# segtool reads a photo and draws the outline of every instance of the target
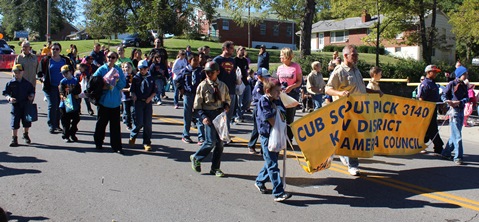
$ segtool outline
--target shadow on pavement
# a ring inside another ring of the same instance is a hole
[[[51,219],[46,217],[40,216],[35,216],[31,217],[21,216],[14,215],[10,212],[8,212],[7,215],[9,220],[14,220],[20,222],[38,221],[48,220]]]
[[[0,162],[7,163],[37,163],[48,162],[45,160],[39,159],[35,157],[22,156],[20,157],[10,155],[8,152],[0,152]],[[34,174],[41,173],[42,171],[34,169],[20,169],[7,167],[3,165],[0,164],[0,177],[27,174]]]

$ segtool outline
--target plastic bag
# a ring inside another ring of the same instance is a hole
[[[81,92],[79,95],[79,98],[87,98],[86,94],[84,93],[87,92],[88,83],[88,79],[87,81],[86,77],[83,77],[81,81],[80,80]]]
[[[470,102],[466,103],[465,102],[464,112],[464,116],[470,116],[472,114],[473,110],[473,104]]]
[[[38,115],[37,104],[28,102],[27,106],[26,104],[25,116],[27,121],[30,122],[34,122],[38,120]]]
[[[268,143],[268,150],[271,152],[279,152],[287,147],[287,143],[286,139],[287,137],[286,127],[287,125],[285,121],[286,120],[282,120],[280,115],[281,115],[279,110],[277,110],[275,118],[275,123],[273,127],[271,129],[269,138]]]
[[[286,109],[287,108],[291,108],[295,107],[299,105],[299,102],[285,93],[280,93],[280,98]]]
[[[68,94],[64,101],[65,107],[65,111],[68,113],[73,112],[79,110],[79,105],[80,105],[77,99],[76,100],[73,94]]]
[[[242,84],[236,85],[236,89],[235,91],[236,95],[241,95],[243,94],[246,87],[245,86],[243,82],[240,83]]]
[[[223,112],[220,114],[213,120],[213,124],[216,130],[219,137],[222,141],[230,142],[231,141],[227,125],[227,116],[226,112]]]
[[[237,80],[236,84],[239,85],[242,83],[242,73],[240,68],[238,67],[237,66],[236,73],[236,80]]]

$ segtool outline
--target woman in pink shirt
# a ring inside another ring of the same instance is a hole
[[[283,91],[295,99],[299,100],[300,93],[299,88],[302,84],[302,78],[303,80],[302,71],[300,65],[292,61],[294,55],[292,50],[286,47],[281,50],[280,55],[280,59],[282,63],[277,70],[277,75],[283,87]],[[291,124],[294,120],[295,115],[296,111],[296,107],[291,108],[286,108],[286,120],[287,124]],[[290,140],[293,138],[292,130],[288,127],[288,136]]]

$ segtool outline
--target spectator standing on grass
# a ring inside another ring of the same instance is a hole
[[[137,70],[138,63],[141,59],[142,61],[142,51],[139,49],[133,49],[131,55],[131,57],[130,58],[133,64],[134,71],[135,70]]]
[[[94,134],[94,138],[96,149],[103,149],[103,143],[105,136],[106,127],[109,123],[110,129],[110,143],[114,153],[124,154],[122,147],[120,121],[120,115],[121,93],[126,84],[125,77],[120,67],[116,66],[115,63],[118,58],[117,52],[110,52],[107,56],[107,63],[106,63],[97,69],[93,76],[97,76],[103,78],[110,70],[115,69],[118,74],[118,80],[114,86],[106,84],[99,101],[98,107],[98,116]]]
[[[233,117],[236,101],[236,97],[235,93],[236,89],[236,67],[234,58],[232,58],[233,54],[235,51],[234,43],[231,41],[225,41],[222,45],[222,54],[215,57],[213,60],[215,62],[219,65],[220,72],[217,78],[224,83],[225,83],[228,88],[229,95],[231,102],[229,103],[230,107],[229,111],[227,113],[227,121],[228,131],[230,128],[230,124]]]
[[[450,132],[450,137],[447,143],[445,148],[441,154],[443,158],[449,159],[453,159],[454,163],[458,165],[463,165],[463,151],[462,134],[462,130],[464,118],[464,110],[465,104],[469,101],[468,92],[468,85],[464,82],[468,77],[468,73],[467,69],[463,66],[459,66],[455,71],[456,80],[449,82],[445,90],[445,95],[446,99],[444,102],[448,104],[454,111],[451,115],[450,122],[451,131]],[[450,156],[452,151],[454,151],[454,157]]]
[[[333,96],[334,101],[342,97],[356,94],[375,93],[379,93],[381,97],[384,94],[379,90],[367,89],[363,81],[361,73],[356,65],[358,61],[358,54],[355,46],[351,45],[344,46],[343,52],[344,62],[340,66],[335,68],[331,75],[325,88],[327,94]],[[359,162],[358,158],[349,157],[345,156],[340,156],[341,161],[343,165],[348,166],[348,171],[351,175],[355,176],[359,176],[360,172],[359,167]]]
[[[245,85],[245,89],[241,95],[237,95],[237,103],[236,112],[237,116],[235,121],[237,122],[235,123],[240,123],[244,122],[244,116],[243,118],[244,113],[249,107],[251,99],[251,87],[248,80],[248,75],[249,65],[247,59],[245,58],[245,54],[246,50],[243,46],[239,46],[237,49],[237,53],[235,58],[234,59],[236,67],[240,68],[241,74],[241,80],[244,85]]]
[[[52,56],[47,56],[42,58],[41,63],[41,68],[38,77],[43,79],[43,90],[48,104],[47,123],[49,127],[49,131],[51,134],[64,132],[59,128],[60,122],[60,112],[59,108],[60,100],[59,88],[58,87],[63,77],[60,70],[62,66],[67,65],[73,67],[71,62],[69,58],[60,55],[62,49],[59,43],[56,42],[51,45]]]
[[[269,61],[270,57],[268,52],[266,50],[266,46],[261,44],[258,56],[257,66],[257,70],[261,70],[259,69],[264,68],[267,70],[269,70]]]
[[[176,80],[177,82],[177,77],[182,70],[186,67],[188,63],[186,58],[186,54],[185,50],[179,50],[178,54],[174,63],[173,64],[172,69],[173,77],[172,77],[174,89],[174,96],[173,100],[174,104],[174,108],[177,109],[179,108],[178,103],[179,105],[179,98],[181,93],[179,87],[177,87]]]
[[[314,110],[316,110],[322,107],[322,98],[324,94],[324,89],[326,84],[321,73],[320,74],[321,67],[321,63],[318,61],[316,61],[311,64],[312,68],[312,69],[311,73],[307,76],[307,81],[306,88],[307,92],[311,94],[314,105]]]
[[[419,100],[422,100],[432,102],[442,102],[441,98],[439,94],[439,88],[435,81],[437,74],[442,71],[435,65],[428,65],[425,69],[426,76],[425,80],[421,82],[420,89],[418,92],[418,96]],[[437,119],[437,112],[438,106],[437,108],[437,104],[434,110],[432,117],[425,136],[424,141],[426,144],[430,140],[432,140],[434,145],[434,153],[438,155],[442,153],[444,144],[441,138],[438,130]],[[425,151],[421,153],[425,153]]]
[[[292,62],[294,55],[291,49],[286,47],[281,50],[280,54],[280,58],[282,65],[279,66],[277,70],[277,75],[283,87],[283,92],[287,94],[291,97],[298,101],[300,94],[299,87],[302,85],[303,79],[302,71],[300,66],[298,63]],[[296,112],[296,106],[291,108],[286,108],[286,121],[288,125],[292,123],[294,119]],[[293,136],[291,128],[287,127],[288,136],[289,140],[292,140]]]
[[[21,47],[22,45],[22,52],[16,57],[14,61],[14,65],[19,64],[21,64],[23,68],[23,78],[24,78],[32,84],[35,89],[36,87],[36,76],[40,69],[39,63],[36,55],[32,53],[31,52],[31,47],[29,42],[27,41],[23,41]]]

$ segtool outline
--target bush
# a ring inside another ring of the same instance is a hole
[[[312,70],[311,64],[315,61],[319,61],[320,62],[322,67],[321,72],[322,74],[323,72],[323,76],[327,77],[330,75],[329,74],[327,71],[327,67],[329,62],[328,58],[319,56],[320,55],[308,55],[310,56],[305,56],[305,58],[300,59],[299,57],[295,57],[294,59],[296,63],[297,63],[301,66],[302,72],[304,77],[308,75]],[[324,74],[328,73],[327,75]]]
[[[328,45],[324,47],[322,51],[325,52],[334,52],[334,45]]]
[[[368,53],[368,50],[369,46],[363,45],[359,46],[357,48],[358,53]]]

